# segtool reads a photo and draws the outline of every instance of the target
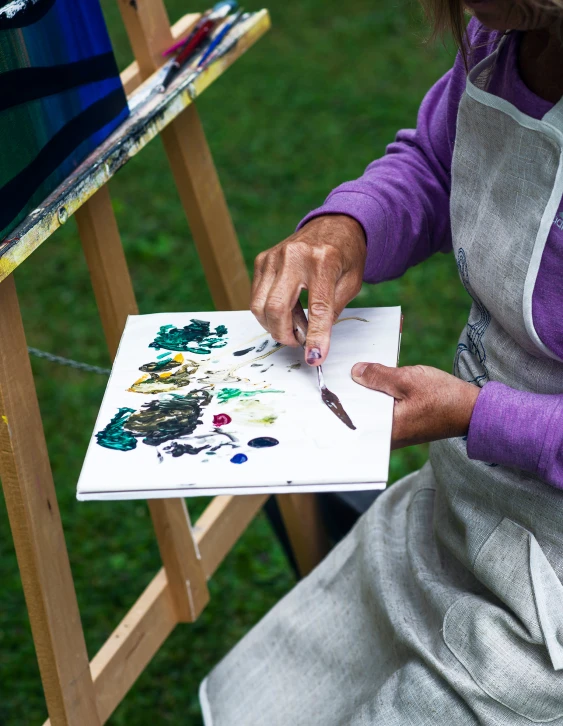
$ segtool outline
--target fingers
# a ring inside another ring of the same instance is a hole
[[[380,391],[389,395],[396,399],[400,400],[404,395],[403,374],[402,369],[389,367],[375,363],[356,363],[352,369],[352,378],[359,384],[373,390]]]
[[[252,295],[251,309],[261,325],[269,331],[276,340],[287,345],[296,345],[292,323],[291,312],[302,289],[309,289],[309,324],[306,351],[307,362],[316,366],[326,359],[330,344],[331,330],[337,315],[360,289],[365,257],[365,238],[362,227],[352,218],[342,215],[325,215],[312,220],[299,231],[280,244],[261,254],[256,259]]]
[[[350,273],[346,273],[337,281],[335,292],[335,320],[342,312],[342,311],[356,296],[361,291],[362,279],[361,275]]]
[[[337,282],[341,274],[341,270],[337,262],[330,253],[325,253],[316,260],[314,264],[312,278],[309,287],[308,312],[308,329],[305,355],[307,363],[314,366],[320,365],[325,361],[329,351],[332,328],[335,321],[336,307],[335,295]]]
[[[252,285],[251,302],[250,308],[252,312],[263,327],[268,330],[265,309],[266,302],[272,285],[275,279],[276,273],[275,267],[272,263],[271,256],[267,253],[261,253],[256,257],[254,268],[254,276]]]
[[[299,345],[293,331],[292,310],[296,303],[301,289],[299,279],[293,270],[282,269],[271,286],[265,305],[266,327],[274,339],[282,344],[295,347]]]

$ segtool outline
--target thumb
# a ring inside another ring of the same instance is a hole
[[[398,368],[389,367],[376,363],[356,363],[352,369],[352,377],[355,382],[367,388],[385,393],[397,399],[402,398],[399,382],[400,373]]]

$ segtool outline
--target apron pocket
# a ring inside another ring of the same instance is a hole
[[[563,673],[557,671],[563,666],[563,587],[531,532],[505,517],[497,526],[481,548],[474,561],[474,572],[498,600],[489,600],[473,595],[464,596],[455,602],[446,613],[443,626],[444,641],[450,650],[466,669],[474,681],[492,698],[518,714],[536,723],[544,723],[563,717]]]

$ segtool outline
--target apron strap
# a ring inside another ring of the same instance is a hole
[[[542,119],[543,122],[555,129],[561,133],[563,133],[563,96],[555,105],[552,109],[546,113]]]

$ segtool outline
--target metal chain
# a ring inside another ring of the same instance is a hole
[[[44,359],[54,363],[80,370],[99,374],[109,376],[112,370],[65,358],[28,346],[28,352],[35,357]]]

